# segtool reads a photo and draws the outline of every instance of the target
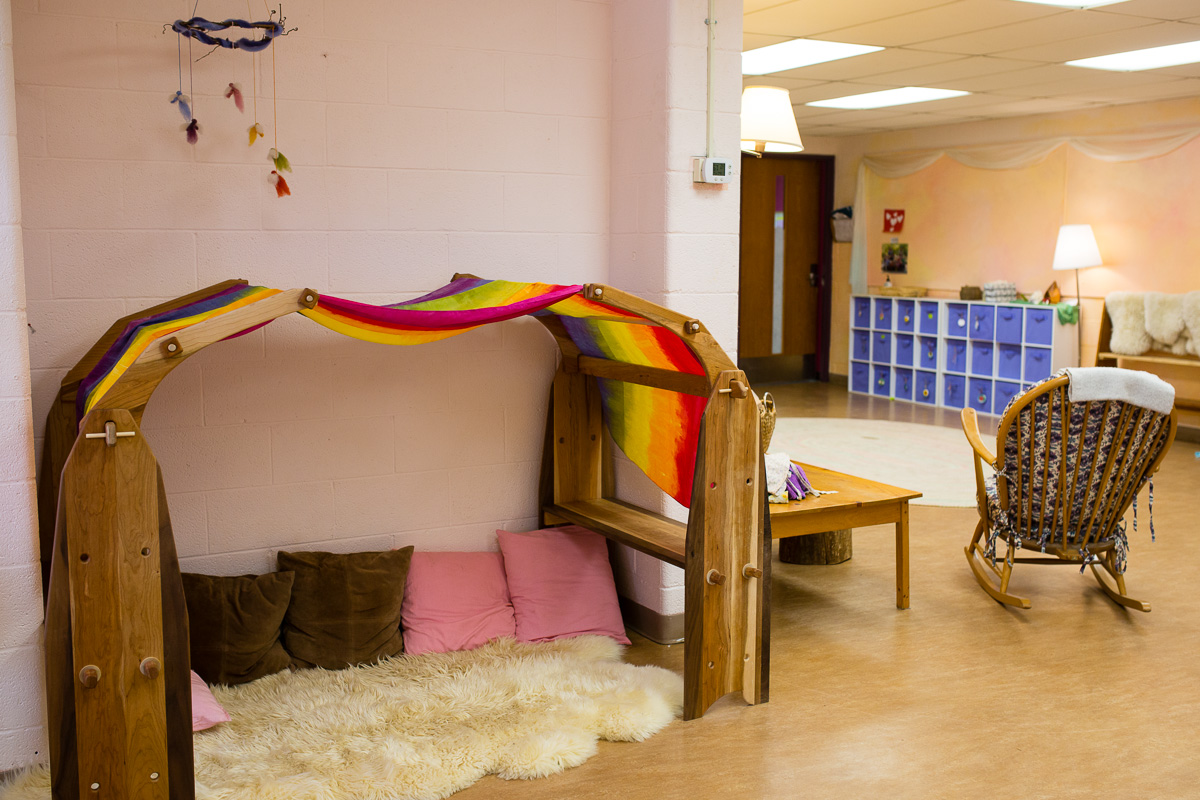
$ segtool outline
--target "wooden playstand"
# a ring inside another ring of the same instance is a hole
[[[317,307],[319,293],[308,289],[286,290],[182,327],[146,345],[78,423],[77,398],[83,382],[133,322],[188,306],[245,281],[227,281],[118,320],[66,376],[48,416],[39,497],[41,548],[46,587],[46,657],[52,787],[55,799],[194,798],[187,614],[161,473],[138,424],[155,389],[174,367],[203,348],[287,314]],[[542,512],[545,524],[576,523],[685,570],[685,719],[697,718],[720,697],[735,691],[752,705],[768,697],[770,539],[764,534],[766,510],[758,412],[746,380],[700,322],[609,287],[586,284],[577,293],[631,315],[620,322],[661,327],[681,339],[705,370],[701,375],[585,355],[554,314],[537,316],[557,341],[563,356],[553,381],[541,485]],[[708,398],[702,418],[687,525],[613,498],[599,378]]]

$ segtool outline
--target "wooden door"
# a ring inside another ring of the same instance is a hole
[[[831,261],[830,239],[827,220],[831,203],[831,157],[773,156],[768,154],[760,158],[742,155],[739,323],[739,365],[753,382],[827,379],[828,327],[828,279]]]

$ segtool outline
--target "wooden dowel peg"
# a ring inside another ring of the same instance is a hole
[[[685,321],[683,328],[685,333],[692,334],[699,333],[701,326],[699,321],[695,319],[690,319]]]
[[[762,570],[750,564],[746,564],[743,568],[742,573],[745,578],[753,578],[757,579],[762,578],[763,574]]]
[[[104,439],[108,447],[114,446],[117,438],[128,438],[137,435],[132,431],[117,431],[115,423],[110,420],[105,423],[105,432],[87,433],[84,436],[85,439]]]
[[[711,585],[723,585],[726,581],[726,576],[715,569],[710,569],[706,576],[707,583]]]
[[[86,689],[90,689],[95,688],[99,681],[101,676],[101,672],[98,666],[92,665],[87,665],[81,669],[78,676],[81,683]]]
[[[176,358],[183,355],[183,348],[181,343],[177,337],[171,337],[162,344],[164,354],[169,358]]]
[[[729,383],[733,398],[743,399],[747,397],[749,393],[748,387],[744,382],[737,380],[733,380]]]
[[[157,678],[161,671],[161,664],[158,658],[152,657],[147,657],[140,662],[139,671],[147,678],[152,679]]]
[[[319,299],[319,293],[307,288],[302,293],[300,299],[301,304],[307,308],[311,309],[316,307]]]

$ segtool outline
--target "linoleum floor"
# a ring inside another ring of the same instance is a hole
[[[599,798],[1076,798],[1200,798],[1200,536],[1200,446],[1178,441],[1155,479],[1155,543],[1151,543],[1143,516],[1138,534],[1132,534],[1127,581],[1130,594],[1153,604],[1149,614],[1120,609],[1101,593],[1092,577],[1068,566],[1017,565],[1011,589],[1032,599],[1032,609],[1021,611],[996,604],[979,589],[962,554],[977,520],[974,509],[911,507],[911,609],[894,607],[894,537],[891,525],[855,529],[851,561],[823,568],[774,563],[770,702],[753,708],[728,695],[699,720],[675,723],[643,743],[601,743],[599,753],[581,766],[541,780],[508,782],[490,777],[455,796],[464,800]],[[958,426],[955,414],[856,396],[826,384],[768,386],[784,415],[879,418]],[[661,646],[635,636],[626,660],[682,670],[684,645]]]

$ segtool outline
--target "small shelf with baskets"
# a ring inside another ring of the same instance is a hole
[[[1053,306],[1012,304],[870,295],[855,295],[850,299],[850,391],[928,405],[955,408],[973,407],[980,413],[999,415],[1014,395],[1058,370],[1078,363],[1076,332],[1059,323]]]

